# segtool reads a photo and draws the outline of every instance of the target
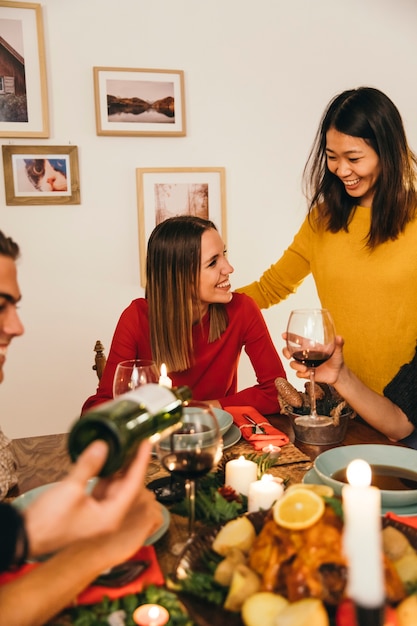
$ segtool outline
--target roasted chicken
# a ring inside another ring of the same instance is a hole
[[[326,505],[324,516],[315,524],[308,529],[297,531],[288,530],[278,526],[271,517],[267,518],[261,531],[255,540],[249,554],[249,565],[262,579],[262,589],[284,595],[292,602],[307,597],[317,597],[327,604],[336,605],[345,597],[347,578],[347,570],[346,561],[343,555],[342,538],[343,523],[330,506]],[[382,557],[385,564],[386,593],[387,601],[395,604],[405,597],[404,586],[394,566],[386,557]]]

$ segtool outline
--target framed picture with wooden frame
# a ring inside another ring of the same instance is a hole
[[[189,168],[140,168],[136,170],[140,263],[141,284],[144,288],[146,281],[146,251],[148,238],[156,225],[168,218],[178,215],[195,215],[213,221],[226,244],[226,212],[225,167],[211,167],[203,168],[191,167]]]
[[[8,205],[47,205],[80,204],[80,191],[78,157],[78,148],[74,146],[26,146],[2,145],[6,203]]]
[[[48,106],[43,26],[41,4],[0,0],[0,137],[49,137],[49,129]]]
[[[185,136],[186,130],[184,87],[184,75],[183,70],[140,69],[93,67],[97,135],[140,136]]]

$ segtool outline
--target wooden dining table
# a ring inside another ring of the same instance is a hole
[[[41,485],[61,480],[67,473],[71,464],[67,451],[67,433],[13,439],[12,445],[17,463],[18,484],[8,495],[8,499],[12,499],[21,494]],[[289,417],[284,415],[274,415],[267,418],[272,425],[289,435],[290,442],[283,447],[276,463],[268,472],[285,480],[287,484],[302,482],[304,476],[313,466],[314,459],[322,452],[335,446],[330,445],[320,446],[302,443],[295,439],[294,434]],[[169,526],[166,532],[154,545],[159,563],[164,575],[167,576],[174,571],[178,560],[172,549],[173,545],[186,537],[188,520],[171,512]],[[342,443],[336,445],[348,445],[368,443],[377,444],[396,445],[380,433],[369,426],[358,417],[349,421],[346,435]],[[254,453],[254,449],[247,440],[243,439],[223,452],[226,460]],[[149,463],[146,481],[149,482],[166,474],[154,456]]]

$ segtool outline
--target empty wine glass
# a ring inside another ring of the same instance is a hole
[[[331,418],[317,414],[316,405],[315,382],[315,369],[331,357],[335,348],[335,331],[330,312],[324,309],[299,309],[291,312],[287,327],[287,347],[291,355],[295,360],[304,364],[309,368],[310,378],[309,392],[310,396],[310,414],[296,419],[297,423],[307,426],[324,426],[334,423]]]
[[[155,446],[158,457],[163,467],[178,480],[185,481],[185,489],[188,511],[188,541],[193,537],[195,521],[195,480],[206,474],[215,467],[222,457],[222,439],[218,423],[213,411],[207,404],[191,401],[184,406],[181,427],[166,437],[159,440]],[[175,545],[173,550],[177,555],[187,542]]]
[[[158,383],[159,377],[158,369],[155,362],[151,360],[136,359],[121,361],[116,368],[113,380],[113,396],[116,397],[148,383]]]

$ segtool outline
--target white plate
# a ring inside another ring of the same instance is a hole
[[[392,512],[400,516],[412,516],[417,515],[417,504],[414,504],[406,506],[381,506],[381,514],[384,515],[388,512]],[[303,476],[302,482],[306,484],[326,484],[317,473],[315,469],[313,468]]]
[[[233,423],[228,430],[223,436],[223,450],[229,448],[237,443],[241,438],[241,432],[239,428]]]
[[[40,494],[52,486],[60,483],[58,482],[40,486],[16,497],[12,502],[13,506],[14,506],[21,511],[25,510]],[[148,537],[144,543],[144,545],[152,545],[162,537],[168,529],[170,522],[170,512],[160,503],[163,520],[161,525],[152,535]],[[87,491],[90,492],[96,481],[96,479],[92,479],[88,482]]]
[[[339,496],[344,483],[333,478],[333,474],[339,470],[346,468],[351,461],[357,459],[362,459],[371,465],[387,466],[394,468],[403,468],[417,473],[417,450],[398,446],[378,444],[362,444],[342,446],[328,450],[320,454],[314,461],[314,467],[323,482],[330,485]],[[381,501],[384,506],[408,506],[412,504],[417,504],[417,489],[391,490],[381,489]]]

